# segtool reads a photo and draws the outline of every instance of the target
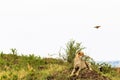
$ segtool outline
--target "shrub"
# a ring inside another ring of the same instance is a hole
[[[66,49],[64,49],[66,54],[64,55],[59,52],[59,56],[63,58],[65,60],[67,60],[67,62],[72,63],[75,56],[77,50],[78,51],[79,50],[80,51],[86,48],[84,47],[83,46],[82,48],[81,43],[78,43],[74,40],[70,40],[66,45]]]
[[[106,73],[110,73],[112,70],[112,68],[110,64],[105,63],[101,63],[99,67],[101,67],[98,69],[101,69],[99,70],[105,74]]]

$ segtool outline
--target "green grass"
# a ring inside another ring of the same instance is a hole
[[[33,54],[26,56],[28,55],[24,55],[18,56],[20,55],[15,54],[15,51],[13,55],[13,53],[6,54],[4,53],[0,53],[0,80],[48,80],[46,79],[50,78],[48,79],[53,78],[56,80],[68,80],[68,78],[71,72],[72,68],[71,64],[63,61],[64,60],[58,59],[48,58],[44,58],[42,59],[41,57],[33,55]],[[104,72],[100,72],[101,73],[106,76],[110,77],[113,80],[119,80],[120,78],[120,74],[119,74],[114,71],[108,71],[112,69],[108,69],[108,65],[106,66],[105,64],[104,69],[106,70],[105,74]],[[99,72],[99,70],[98,69],[99,65],[95,64],[94,63],[93,67],[95,70]]]

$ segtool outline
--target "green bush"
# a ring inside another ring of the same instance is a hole
[[[105,74],[106,73],[110,73],[112,70],[112,68],[110,64],[104,63],[102,63],[98,66],[100,67],[100,71],[104,73]]]
[[[74,40],[70,40],[66,45],[66,49],[63,50],[65,50],[65,54],[63,54],[60,52],[59,51],[59,56],[64,60],[65,60],[70,63],[72,63],[76,53],[76,51],[80,51],[86,48],[84,47],[83,46],[82,48],[81,43],[78,43]]]

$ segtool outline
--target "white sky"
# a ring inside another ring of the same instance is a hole
[[[82,45],[86,47],[85,52],[96,60],[120,60],[120,40],[119,36],[120,32],[119,30],[120,22],[120,4],[119,6],[120,1],[118,0],[0,0],[0,51],[9,52],[11,47],[12,48],[16,48],[17,49],[19,53],[23,53],[28,54],[34,53],[35,55],[39,55],[43,57],[48,56],[48,53],[51,54],[57,53],[60,49],[60,47],[65,48],[66,43],[71,39],[73,39],[77,41],[78,42],[82,42]],[[92,28],[97,25],[103,26],[99,29]]]

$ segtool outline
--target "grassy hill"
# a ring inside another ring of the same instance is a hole
[[[36,56],[32,54],[30,55],[17,55],[17,54],[12,52],[8,54],[6,54],[2,52],[0,54],[0,80],[80,80],[80,77],[75,79],[70,79],[69,75],[70,75],[71,72],[73,67],[71,63],[65,62],[64,61],[60,59],[46,58],[41,58],[40,56]],[[109,65],[105,64],[101,67],[104,69],[100,71],[98,68],[102,65],[94,63],[93,64],[93,68],[96,73],[94,73],[93,74],[94,77],[94,74],[99,74],[101,76],[105,76],[111,79],[112,80],[120,80],[120,75],[116,70],[109,67]],[[91,79],[87,76],[85,77],[88,77],[88,79],[84,78],[83,80],[93,80]],[[102,78],[98,80],[103,80]],[[87,74],[86,72],[85,74]],[[84,75],[83,73],[82,75]]]

